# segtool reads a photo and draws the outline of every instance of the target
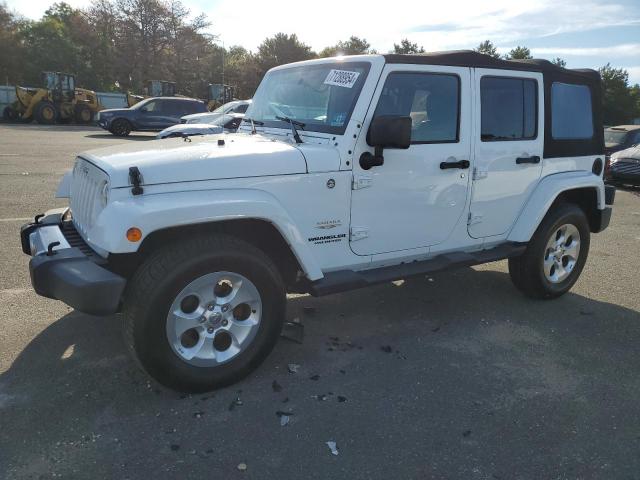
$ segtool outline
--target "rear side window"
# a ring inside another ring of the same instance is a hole
[[[448,74],[424,73],[403,73],[390,73],[385,83],[374,116],[390,115],[411,116],[412,122],[411,143],[449,143],[458,141],[459,119],[460,86],[459,77]]]
[[[494,77],[485,76],[480,81],[481,94],[481,141],[487,141],[529,140],[537,138],[537,81],[533,79]]]
[[[590,139],[593,137],[593,118],[590,89],[585,85],[579,85],[554,82],[551,88],[552,130],[552,139],[563,140]]]
[[[249,104],[241,104],[236,107],[233,110],[234,113],[243,114],[245,113],[248,108]]]
[[[181,116],[184,115],[203,112],[205,110],[203,105],[199,102],[189,101],[175,101],[173,108],[175,113]]]

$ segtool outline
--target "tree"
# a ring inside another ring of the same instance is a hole
[[[613,68],[608,64],[598,69],[602,79],[603,101],[603,117],[604,124],[611,125],[623,124],[628,123],[638,114],[637,107],[634,103],[634,98],[632,92],[628,84],[628,72],[621,68]]]
[[[478,45],[474,50],[477,52],[490,56],[494,58],[501,58],[496,48],[493,43],[489,40],[485,40]]]
[[[323,49],[320,54],[320,57],[329,57],[341,55],[352,55],[376,53],[376,51],[372,49],[369,43],[364,38],[360,38],[352,35],[347,41],[339,41],[336,45]]]
[[[296,34],[278,33],[272,37],[265,39],[258,48],[257,60],[261,70],[264,73],[271,68],[283,64],[315,58],[316,54],[312,50],[310,46],[300,42]]]
[[[0,83],[17,83],[22,81],[23,68],[22,70],[23,49],[19,38],[20,20],[17,16],[10,12],[5,4],[0,3],[0,46]]]
[[[532,57],[529,48],[525,47],[517,46],[509,52],[506,56],[507,59],[531,59]]]
[[[554,58],[556,59],[551,60],[551,63],[558,66],[563,68],[566,67],[566,61],[563,59],[559,57]]]
[[[425,52],[424,48],[416,43],[411,42],[405,38],[400,41],[400,44],[394,44],[393,53],[398,54],[419,54]]]

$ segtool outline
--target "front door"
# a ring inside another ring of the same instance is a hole
[[[470,210],[468,232],[474,238],[497,236],[507,233],[515,221],[525,202],[535,187],[541,175],[544,138],[543,121],[543,79],[541,73],[476,69],[473,74],[476,94],[474,123],[480,127],[474,136],[475,169]]]
[[[413,65],[386,65],[364,123],[366,127],[376,115],[409,115],[412,119],[411,147],[405,150],[384,149],[384,164],[367,170],[361,168],[358,160],[361,153],[374,151],[366,142],[366,130],[358,137],[354,158],[354,189],[352,196],[351,229],[351,248],[357,255],[369,255],[415,249],[441,243],[447,239],[458,222],[462,220],[468,193],[470,168],[471,106],[470,72],[469,68]]]

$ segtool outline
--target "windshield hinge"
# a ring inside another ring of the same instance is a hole
[[[143,194],[143,189],[141,185],[143,180],[142,181],[142,176],[138,168],[134,166],[129,168],[129,180],[132,187],[131,191],[134,196]]]
[[[352,183],[352,189],[355,190],[371,187],[373,181],[373,177],[365,175],[354,175]]]
[[[354,241],[361,240],[369,237],[369,232],[368,228],[362,227],[352,227],[350,230],[350,241]]]

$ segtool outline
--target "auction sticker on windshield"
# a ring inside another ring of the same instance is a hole
[[[355,84],[360,73],[358,72],[340,70],[332,69],[328,74],[323,84],[334,85],[348,88],[352,88],[354,84]]]

